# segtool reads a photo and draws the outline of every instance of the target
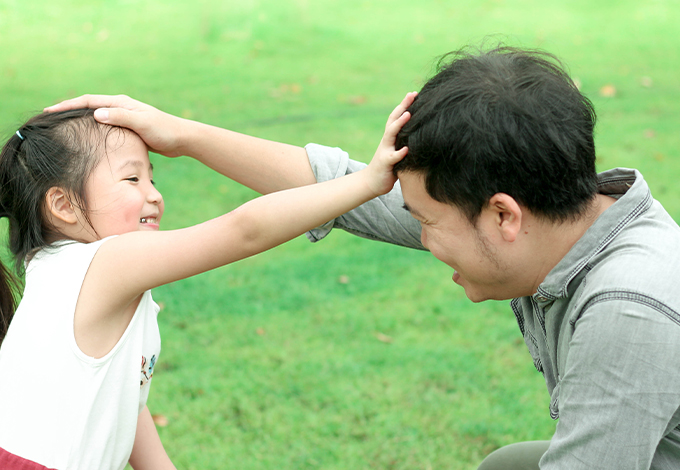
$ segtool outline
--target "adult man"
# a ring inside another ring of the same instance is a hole
[[[416,248],[424,246],[454,270],[453,280],[462,286],[470,300],[509,299],[537,369],[543,373],[551,396],[551,416],[561,418],[551,441],[509,446],[491,455],[480,468],[538,468],[553,469],[680,468],[680,296],[674,293],[674,281],[680,273],[680,229],[652,196],[641,174],[635,170],[615,169],[596,175],[593,136],[595,116],[591,105],[554,60],[545,54],[507,48],[458,54],[427,83],[416,99],[410,93],[401,105],[413,115],[397,140],[410,151],[396,169],[402,189],[375,200],[310,233],[310,238],[320,239],[336,226],[360,235]],[[363,166],[339,150],[309,144],[305,150],[263,141],[171,117],[125,98],[83,97],[59,106],[121,106],[98,114],[106,122],[134,128],[156,151],[170,155],[189,154],[220,172],[259,191],[266,192],[342,176]],[[403,203],[420,227],[404,216]]]

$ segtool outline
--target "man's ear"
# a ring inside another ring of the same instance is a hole
[[[487,208],[492,212],[495,226],[504,240],[508,242],[514,242],[521,230],[522,224],[522,209],[515,199],[504,193],[497,193],[490,198]]]
[[[51,187],[46,194],[45,205],[49,216],[53,217],[69,224],[75,224],[78,220],[73,206],[66,192],[64,192],[60,187]]]

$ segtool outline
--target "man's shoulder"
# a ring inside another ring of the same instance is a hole
[[[598,301],[613,300],[629,301],[641,304],[656,305],[680,313],[680,297],[676,293],[676,280],[680,278],[680,229],[661,207],[654,204],[648,214],[635,219],[595,256],[591,259],[584,269],[586,273],[581,282],[577,301],[584,307]]]
[[[634,281],[640,277],[637,273],[644,273],[651,277],[662,277],[664,272],[680,272],[680,249],[680,228],[657,201],[647,211],[630,222],[609,241],[589,262],[586,268],[590,271],[601,271],[600,275]]]

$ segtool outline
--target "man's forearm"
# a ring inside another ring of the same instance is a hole
[[[83,95],[44,109],[50,112],[64,111],[69,109],[88,108],[96,109],[94,116],[99,122],[130,129],[138,134],[152,151],[171,157],[183,155],[191,156],[224,175],[263,194],[315,183],[316,179],[309,164],[305,150],[299,147],[263,140],[174,116],[124,95]]]
[[[218,172],[262,194],[317,183],[311,167],[304,148],[266,140],[192,121],[185,121],[182,139],[182,153],[192,157]]]

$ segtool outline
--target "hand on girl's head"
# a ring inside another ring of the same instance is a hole
[[[111,96],[107,95],[84,95],[79,97],[62,102],[44,109],[48,112],[55,112],[78,108],[91,108],[96,110],[94,115],[99,122],[130,129],[139,134],[153,152],[170,157],[177,157],[182,155],[179,138],[184,120],[161,111],[147,104],[138,101],[124,95]]]
[[[140,230],[157,230],[164,206],[162,196],[153,186],[152,171],[145,143],[133,132],[98,123],[93,117],[93,110],[79,109],[38,115],[22,125],[4,147],[0,161],[0,195],[4,212],[18,223],[10,224],[10,232],[14,233],[18,245],[12,248],[17,260],[22,263],[27,254],[52,242],[55,237],[91,241],[111,235]],[[51,226],[55,229],[49,233],[42,231],[42,226]],[[63,194],[62,200],[52,196]]]

